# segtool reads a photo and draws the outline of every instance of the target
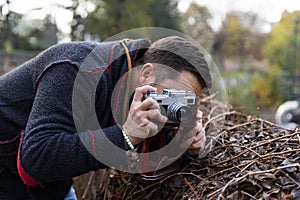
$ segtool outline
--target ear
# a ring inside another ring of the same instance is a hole
[[[154,64],[148,63],[147,63],[143,65],[140,71],[139,76],[139,82],[141,85],[145,85],[149,84],[154,83],[155,79],[155,69],[153,65]]]

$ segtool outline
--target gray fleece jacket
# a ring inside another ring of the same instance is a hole
[[[0,77],[0,155],[0,169],[5,173],[0,173],[0,187],[6,187],[5,194],[7,199],[63,199],[69,190],[72,183],[71,178],[93,170],[120,163],[125,156],[119,152],[125,148],[124,139],[121,131],[112,113],[120,113],[121,106],[117,106],[123,103],[123,96],[116,92],[116,102],[111,105],[113,91],[123,90],[122,79],[126,78],[127,69],[127,61],[124,48],[119,41],[100,43],[74,42],[55,45],[12,71]],[[126,41],[133,63],[140,58],[150,44],[146,39]],[[103,156],[110,159],[100,160]],[[118,84],[122,76],[121,85]]]

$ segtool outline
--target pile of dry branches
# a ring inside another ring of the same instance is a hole
[[[179,172],[168,176],[157,182],[140,181],[139,174],[130,174],[117,171],[112,169],[108,170],[101,170],[78,177],[75,181],[75,185],[79,199],[249,199],[276,200],[283,199],[287,200],[300,199],[300,130],[291,130],[272,123],[261,118],[250,116],[246,116],[236,111],[229,105],[214,101],[212,97],[208,97],[202,101],[202,109],[205,117],[204,124],[206,128],[208,141],[207,145],[202,157],[197,159],[184,168]]]

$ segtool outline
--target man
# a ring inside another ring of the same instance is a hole
[[[207,64],[200,50],[190,42],[177,36],[161,38],[151,45],[148,39],[131,40],[100,43],[75,42],[57,45],[46,50],[34,58],[8,73],[0,77],[0,150],[1,154],[0,161],[1,170],[0,177],[0,198],[15,199],[64,199],[71,190],[72,178],[89,171],[112,166],[115,161],[121,165],[126,156],[120,152],[130,150],[150,136],[157,134],[159,128],[154,121],[166,122],[167,118],[161,114],[158,103],[150,98],[143,98],[148,92],[170,88],[192,91],[199,96],[205,87],[210,87],[211,81]],[[196,156],[205,144],[205,134],[200,121],[202,112],[197,112],[194,127],[186,133],[186,142],[189,146],[187,154]],[[124,93],[127,89],[134,92],[131,104],[128,100],[133,92]],[[177,73],[169,73],[169,68],[174,69]],[[129,112],[125,108],[130,106]]]

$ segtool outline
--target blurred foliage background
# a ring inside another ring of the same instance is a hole
[[[162,27],[179,31],[190,36],[201,44],[212,56],[222,75],[227,91],[229,103],[251,114],[259,114],[264,110],[275,110],[283,101],[299,98],[300,92],[299,84],[300,60],[299,52],[300,43],[299,30],[300,11],[282,13],[281,20],[273,24],[271,30],[267,32],[262,29],[264,21],[256,13],[237,11],[229,11],[216,32],[211,25],[212,14],[208,8],[192,2],[185,12],[179,12],[178,7],[178,0],[162,0],[158,1],[150,0],[139,1],[133,0],[73,0],[65,4],[60,2],[51,4],[51,10],[61,9],[68,10],[71,17],[70,23],[65,28],[70,31],[63,31],[58,27],[57,18],[50,13],[42,19],[33,19],[27,16],[32,12],[43,11],[44,7],[36,7],[24,14],[14,11],[11,6],[13,0],[0,0],[0,72],[4,73],[32,57],[42,50],[58,42],[83,40],[100,42],[113,35],[129,29],[141,27]]]

